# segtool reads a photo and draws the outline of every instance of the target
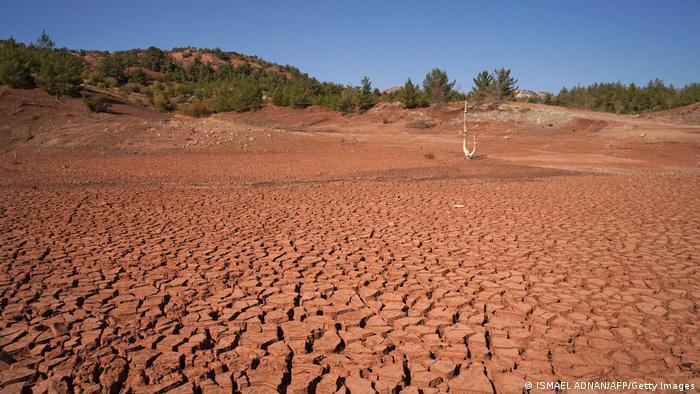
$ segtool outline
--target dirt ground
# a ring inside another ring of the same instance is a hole
[[[180,392],[521,393],[529,382],[619,381],[700,385],[700,270],[700,126],[650,117],[621,116],[530,104],[502,104],[499,109],[469,108],[468,125],[479,134],[477,159],[466,162],[461,153],[461,108],[408,110],[383,104],[362,115],[344,116],[319,108],[300,110],[270,107],[254,113],[217,115],[203,120],[168,116],[115,101],[110,114],[89,114],[78,100],[56,100],[41,93],[6,90],[0,93],[0,230],[0,392],[116,392],[147,393]]]

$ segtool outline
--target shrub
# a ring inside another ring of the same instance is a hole
[[[272,92],[271,97],[271,101],[274,105],[281,106],[289,106],[290,104],[284,89],[282,87],[278,87]]]
[[[154,107],[161,111],[168,112],[173,111],[175,107],[165,95],[162,91],[154,91],[152,99],[152,103]]]
[[[91,112],[99,113],[104,112],[109,112],[109,104],[104,96],[100,95],[93,96],[87,96],[83,97],[83,101],[87,107]]]
[[[142,66],[150,69],[156,71],[161,71],[165,63],[166,57],[165,53],[161,50],[155,47],[151,46],[143,52],[141,56],[140,63]]]
[[[98,68],[100,75],[101,79],[105,80],[108,78],[112,79],[115,86],[120,85],[127,82],[127,78],[125,74],[125,67],[117,57],[111,54],[107,54],[104,58],[101,59],[100,64]]]
[[[191,103],[183,104],[185,105],[180,106],[179,111],[181,114],[192,117],[201,117],[209,115],[211,112],[207,103],[203,100],[198,100]]]
[[[241,80],[232,88],[226,88],[219,91],[214,99],[214,111],[219,112],[236,111],[241,112],[259,109],[262,103],[262,92],[258,85],[252,82],[245,80]]]
[[[430,121],[420,120],[418,121],[411,122],[405,125],[409,128],[422,129],[426,129],[434,127],[436,124]]]
[[[355,98],[357,94],[356,90],[350,87],[348,87],[343,90],[339,99],[337,103],[337,108],[332,108],[345,114],[351,114],[354,108]]]
[[[128,81],[132,83],[141,84],[139,85],[144,85],[148,84],[149,80],[149,76],[145,73],[140,68],[130,72],[128,75]]]
[[[283,90],[286,100],[286,104],[295,108],[305,108],[312,105],[312,101],[311,96],[308,90],[307,86],[301,83],[292,83],[287,85],[286,89]]]
[[[118,86],[120,84],[119,83],[115,78],[111,77],[106,77],[101,84],[103,86],[107,88],[114,88]]]
[[[293,90],[291,95],[288,101],[289,105],[294,108],[305,108],[313,104],[307,92],[301,89],[297,90]]]

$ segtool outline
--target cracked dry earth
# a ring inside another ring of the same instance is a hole
[[[534,179],[458,179],[415,181],[343,181],[220,187],[87,185],[4,188],[0,203],[1,383],[3,392],[247,392],[328,393],[408,392],[499,393],[522,392],[525,381],[624,380],[700,383],[698,316],[700,228],[699,181],[694,175],[545,176]]]

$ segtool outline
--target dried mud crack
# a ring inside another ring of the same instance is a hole
[[[473,183],[462,180],[305,183],[218,188],[85,185],[35,188],[16,185],[3,188],[0,245],[0,384],[3,391],[66,392],[352,392],[522,392],[525,381],[618,380],[698,382],[700,355],[697,332],[700,234],[699,180],[695,175],[598,175],[545,177],[521,181],[509,179]],[[465,207],[454,208],[455,199]]]

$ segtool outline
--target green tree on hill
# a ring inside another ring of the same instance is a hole
[[[401,101],[405,107],[409,109],[416,108],[419,104],[419,100],[420,98],[418,89],[416,85],[409,78],[405,83],[400,92],[399,96]]]
[[[500,101],[506,99],[512,99],[517,91],[517,80],[511,76],[511,69],[501,68],[495,70],[491,73],[485,70],[479,72],[473,80],[474,86],[471,92],[471,96],[478,101],[493,100]]]
[[[288,105],[297,108],[305,108],[312,105],[311,95],[307,87],[302,84],[298,83],[291,85],[287,97]]]
[[[700,83],[692,83],[687,85],[679,91],[673,103],[673,107],[684,106],[689,105],[700,101]]]
[[[368,77],[358,87],[318,81],[295,67],[271,64],[256,57],[215,50],[201,50],[186,48],[184,61],[154,47],[107,53],[81,51],[79,56],[68,51],[55,49],[55,42],[43,31],[38,40],[29,45],[16,43],[13,39],[0,40],[0,84],[18,88],[42,87],[53,94],[76,94],[82,81],[83,62],[80,56],[90,56],[100,62],[87,73],[90,83],[124,94],[143,93],[147,104],[163,111],[170,111],[184,108],[222,111],[257,109],[261,104],[263,91],[268,92],[272,102],[278,105],[302,108],[311,105],[321,105],[347,114],[356,110],[365,111],[381,99],[385,101],[400,101],[408,108],[428,105],[429,101],[437,107],[460,97],[460,93],[454,91],[455,82],[450,80],[444,70],[433,69],[426,76],[421,89],[409,79],[402,89],[380,97]],[[558,105],[621,113],[636,113],[673,108],[700,102],[700,84],[689,84],[682,88],[666,85],[660,80],[654,80],[644,85],[613,83],[602,83],[563,89],[556,95],[547,95],[533,100]],[[482,71],[475,78],[470,97],[482,100],[511,99],[517,88],[515,79],[508,68],[500,68],[492,72]],[[236,59],[243,62],[238,68],[226,61],[215,69],[202,61],[201,53],[215,53],[223,61]],[[158,71],[153,73],[144,70]]]
[[[148,84],[149,80],[149,79],[148,75],[140,68],[133,71],[132,71],[128,74],[128,78],[129,82],[135,83],[137,84],[144,85]]]
[[[663,110],[680,106],[687,105],[700,101],[700,94],[698,84],[690,84],[681,89],[677,89],[672,85],[667,86],[660,79],[654,79],[644,86],[639,86],[635,84],[625,85],[620,82],[610,83],[597,83],[587,86],[576,86],[572,88],[562,88],[558,94],[552,99],[553,104],[571,107],[585,108],[591,110],[627,114]]]
[[[471,93],[474,98],[478,101],[483,101],[489,98],[494,96],[495,90],[496,88],[494,79],[492,75],[487,71],[483,69],[474,79],[473,77],[474,86]]]
[[[338,100],[337,105],[334,109],[341,112],[345,114],[351,114],[354,108],[354,104],[356,100],[357,92],[353,87],[347,85],[342,91]]]
[[[271,101],[274,105],[281,106],[288,106],[290,105],[284,88],[280,86],[277,86],[272,92],[270,96]]]
[[[106,78],[114,78],[119,85],[126,83],[128,79],[125,72],[126,68],[122,62],[118,57],[111,54],[107,54],[101,61],[98,69],[100,74],[100,78],[104,80]]]
[[[40,66],[36,76],[37,84],[51,94],[57,95],[68,95],[75,96],[79,92],[82,81],[82,72],[84,68],[84,64],[81,59],[65,50],[51,52],[46,52],[41,55]]]
[[[494,76],[496,92],[498,100],[509,99],[513,98],[516,92],[518,87],[516,86],[517,80],[511,76],[511,70],[509,69],[502,68],[494,70]]]
[[[215,73],[214,69],[208,64],[201,61],[200,57],[196,57],[193,63],[188,66],[184,69],[184,81],[197,82],[210,81],[214,79]]]
[[[38,38],[37,41],[37,47],[41,49],[54,49],[55,45],[54,41],[52,41],[48,34],[47,34],[45,30],[42,30],[42,32]]]
[[[0,45],[0,84],[8,85],[13,88],[20,88],[24,89],[31,88],[36,84],[32,75],[33,61],[32,57],[28,50],[23,45],[19,45],[11,38]]]
[[[361,81],[361,85],[357,97],[357,106],[360,111],[363,112],[369,109],[375,105],[377,101],[377,97],[376,93],[372,89],[371,82],[367,76],[364,76]]]
[[[144,51],[141,58],[141,66],[158,72],[163,70],[166,63],[166,57],[165,52],[155,47],[151,46]]]
[[[456,81],[450,82],[447,73],[443,70],[434,67],[426,76],[423,82],[423,87],[426,94],[431,103],[433,103],[437,108],[441,108],[451,97],[454,93],[454,86]]]
[[[226,86],[218,90],[214,100],[214,111],[219,112],[236,111],[241,112],[259,109],[262,104],[262,92],[259,86],[255,83],[244,79],[236,82],[233,86]]]

